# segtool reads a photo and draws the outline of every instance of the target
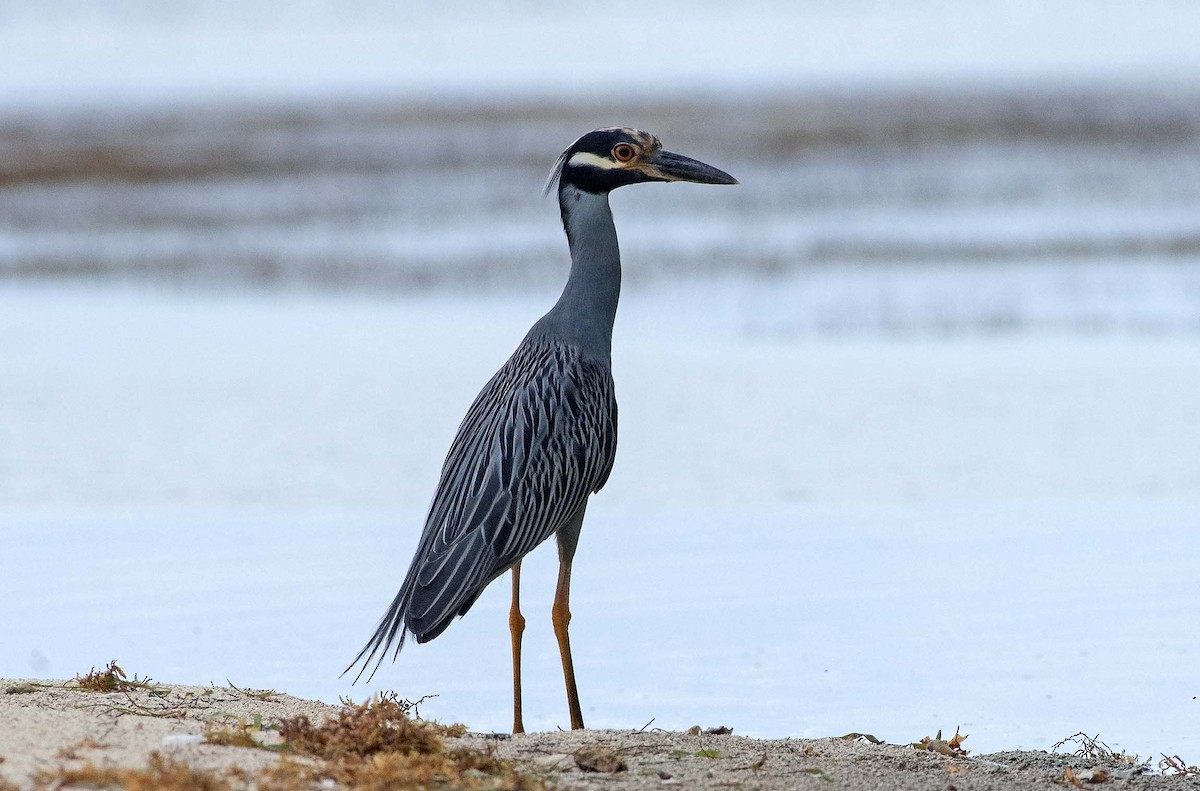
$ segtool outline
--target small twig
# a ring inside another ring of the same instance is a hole
[[[275,690],[259,690],[243,689],[238,687],[227,679],[227,683],[228,687],[244,696],[261,701],[270,701],[271,697],[278,694]]]
[[[1159,761],[1160,772],[1164,775],[1169,771],[1173,771],[1178,776],[1200,776],[1200,766],[1193,765],[1189,765],[1178,755],[1169,756],[1162,754],[1163,760]]]
[[[1075,757],[1126,764],[1141,769],[1149,766],[1150,758],[1141,759],[1139,755],[1119,752],[1100,740],[1099,735],[1091,736],[1081,731],[1065,738],[1052,746],[1051,752],[1056,752],[1070,744],[1078,744],[1080,748],[1069,754]]]

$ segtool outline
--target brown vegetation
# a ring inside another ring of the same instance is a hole
[[[160,753],[153,753],[145,768],[135,769],[112,767],[99,767],[89,761],[79,768],[60,767],[54,771],[39,772],[34,779],[37,788],[85,787],[92,788],[118,788],[127,791],[227,791],[233,787],[227,780],[212,772],[197,770],[184,763],[165,758]]]

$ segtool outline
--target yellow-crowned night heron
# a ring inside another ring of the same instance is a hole
[[[413,561],[400,589],[371,638],[350,666],[363,662],[358,676],[374,661],[372,675],[395,642],[394,660],[409,633],[420,643],[434,639],[447,628],[455,616],[465,614],[489,583],[512,569],[511,627],[514,683],[514,732],[522,732],[520,656],[524,619],[518,606],[521,558],[553,534],[557,539],[560,565],[552,618],[562,660],[572,729],[583,728],[568,635],[571,566],[589,496],[604,486],[613,464],[617,438],[617,407],[611,370],[611,338],[620,289],[621,263],[608,193],[617,187],[643,182],[683,181],[710,184],[737,184],[733,177],[701,162],[663,150],[655,136],[628,128],[606,128],[586,133],[560,156],[545,189],[555,186],[572,261],[568,282],[555,306],[534,325],[508,361],[485,386],[468,411],[449,450]]]

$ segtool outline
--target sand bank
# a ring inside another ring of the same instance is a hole
[[[1040,788],[1100,781],[1126,788],[1193,787],[1196,777],[1163,776],[1156,770],[1141,770],[1125,762],[1042,752],[944,755],[904,745],[874,744],[864,739],[760,740],[716,732],[667,732],[648,727],[640,729],[534,733],[520,735],[468,733],[444,740],[446,750],[465,748],[512,763],[507,780],[472,770],[481,787],[510,787],[514,776],[529,787],[632,789],[669,787],[694,788],[886,788],[901,789]],[[76,681],[2,680],[0,684],[0,780],[18,788],[35,787],[40,772],[45,781],[57,773],[87,766],[144,768],[156,760],[209,772],[236,787],[245,787],[264,770],[287,761],[319,770],[323,762],[286,751],[211,743],[213,733],[242,730],[264,745],[279,745],[278,723],[304,715],[316,724],[339,714],[344,708],[269,691],[147,683],[105,692],[83,690]]]

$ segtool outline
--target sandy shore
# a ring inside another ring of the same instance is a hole
[[[518,736],[487,734],[443,735],[444,749],[499,759],[508,774],[495,776],[470,768],[465,776],[480,787],[643,789],[675,786],[683,788],[845,788],[936,789],[1080,787],[1101,782],[1127,788],[1196,787],[1198,778],[1141,770],[1121,761],[1039,752],[945,755],[904,745],[876,745],[863,739],[759,740],[715,732],[678,733],[649,728],[641,730],[530,733]],[[154,683],[130,685],[109,693],[81,689],[77,681],[0,680],[0,788],[60,787],[71,770],[139,769],[162,764],[207,772],[230,787],[313,787],[313,773],[330,764],[294,751],[214,743],[214,734],[245,733],[267,748],[280,745],[280,723],[303,715],[316,724],[354,710],[267,691]],[[300,785],[269,785],[262,773],[283,764],[304,769]],[[187,787],[198,782],[192,775],[181,785],[154,785],[148,787]],[[381,765],[378,753],[365,760]]]

